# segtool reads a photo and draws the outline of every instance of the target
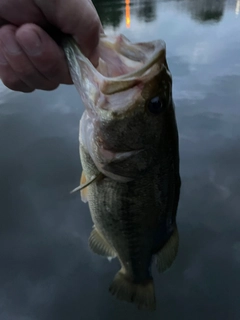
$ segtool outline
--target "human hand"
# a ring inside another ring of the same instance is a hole
[[[102,30],[101,24],[99,18],[91,0],[27,0],[23,1],[15,0],[0,0],[0,77],[3,83],[9,88],[13,90],[25,92],[30,92],[36,89],[51,90],[57,88],[59,84],[70,84],[72,83],[63,51],[45,30],[51,27],[55,27],[61,32],[72,35],[78,43],[81,50],[90,60],[94,64],[96,64],[98,57],[97,47],[99,39],[99,35]]]

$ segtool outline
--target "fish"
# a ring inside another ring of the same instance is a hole
[[[179,237],[176,219],[181,183],[179,168],[179,139],[172,92],[172,78],[166,59],[166,43],[161,40],[133,43],[122,34],[113,36],[102,34],[99,43],[99,60],[97,68],[83,55],[76,42],[70,37],[64,37],[63,46],[72,79],[85,107],[79,126],[79,146],[80,158],[83,170],[79,187],[72,191],[80,191],[82,201],[88,203],[93,224],[93,228],[89,238],[89,247],[95,253],[108,259],[117,258],[121,267],[115,276],[109,288],[110,293],[118,299],[135,304],[139,309],[156,310],[156,299],[152,271],[152,263],[156,264],[158,272],[162,273],[172,265],[178,253]]]

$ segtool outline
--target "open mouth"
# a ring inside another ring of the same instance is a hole
[[[147,81],[157,73],[161,69],[165,59],[165,44],[163,41],[159,40],[143,43],[131,43],[127,38],[122,35],[116,36],[111,36],[101,35],[99,45],[99,52],[100,54],[99,65],[96,69],[87,58],[80,51],[76,43],[72,38],[68,38],[64,45],[66,55],[70,64],[70,71],[74,82],[76,86],[80,86],[80,81],[86,81],[86,78],[97,85],[102,94],[108,95],[129,89],[136,85]]]
[[[99,66],[97,69],[100,73],[106,77],[124,79],[142,75],[147,70],[155,63],[165,57],[165,43],[161,41],[156,41],[149,43],[142,43],[134,44],[130,42],[127,38],[122,35],[117,36],[113,37],[102,35],[100,39],[99,46],[100,59],[99,60]]]

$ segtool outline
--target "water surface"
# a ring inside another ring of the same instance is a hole
[[[78,195],[69,195],[69,190],[78,185],[81,172],[78,153],[78,123],[84,108],[73,86],[63,86],[52,92],[37,91],[30,94],[14,93],[0,85],[0,187],[1,195],[0,252],[0,320],[72,320],[145,319],[188,320],[217,319],[240,320],[239,294],[240,286],[240,214],[239,210],[240,188],[240,0],[189,0],[170,1],[132,0],[130,8],[122,1],[106,1],[96,0],[95,2],[107,33],[122,33],[133,41],[146,41],[161,38],[166,42],[169,67],[173,75],[174,95],[180,140],[182,188],[178,216],[178,223],[181,239],[178,257],[172,268],[167,273],[159,275],[154,271],[158,307],[156,313],[140,312],[134,306],[119,302],[109,295],[108,286],[119,267],[115,260],[111,263],[91,253],[86,245],[92,226],[87,205],[81,203]]]

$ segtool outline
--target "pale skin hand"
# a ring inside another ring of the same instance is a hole
[[[54,26],[62,32],[74,36],[83,52],[90,60],[94,65],[98,59],[97,48],[99,37],[102,27],[99,18],[91,0],[0,0],[0,77],[3,83],[9,88],[13,90],[25,92],[30,92],[36,89],[51,90],[57,88],[59,84],[72,84],[63,51],[44,29],[47,30],[50,26]]]

